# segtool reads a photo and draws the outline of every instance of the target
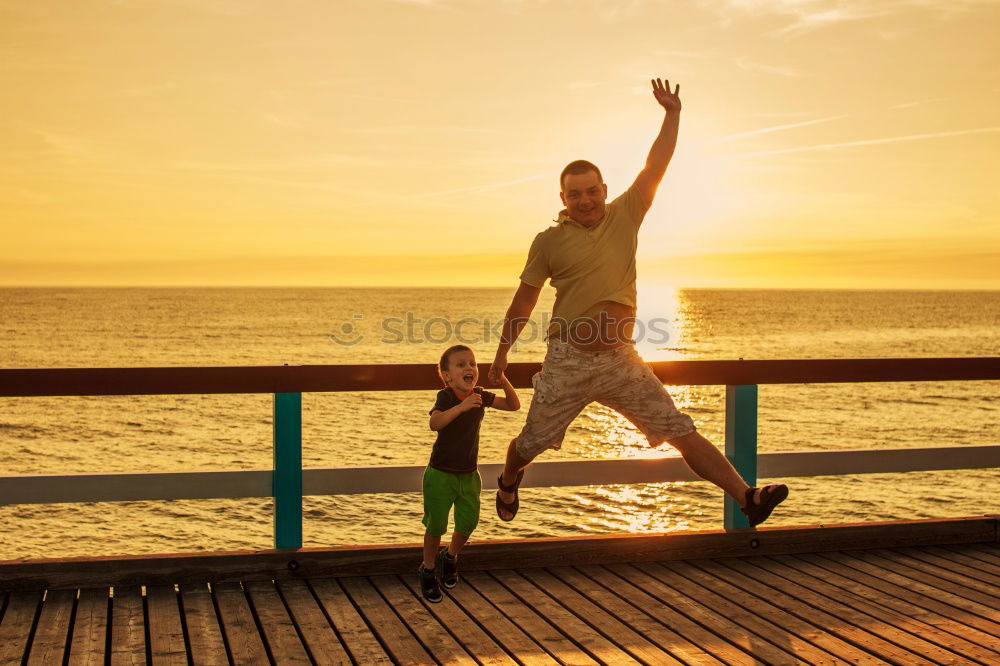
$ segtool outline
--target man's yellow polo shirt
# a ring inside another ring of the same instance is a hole
[[[519,279],[532,286],[541,288],[549,277],[556,292],[553,320],[548,329],[548,336],[562,332],[563,327],[581,317],[590,318],[599,314],[603,301],[613,301],[630,307],[634,313],[636,306],[636,256],[638,229],[648,209],[634,184],[625,193],[606,205],[605,215],[589,229],[569,218],[565,210],[560,213],[555,225],[536,235],[529,251],[527,263]]]

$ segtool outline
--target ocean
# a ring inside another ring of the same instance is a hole
[[[512,289],[385,288],[0,288],[1,368],[215,366],[369,363],[434,363],[448,345],[461,341],[473,347],[481,364],[490,362]],[[685,289],[640,285],[637,346],[645,359],[785,359],[997,356],[1000,352],[1000,291],[723,290]],[[271,465],[271,394],[0,399],[0,454],[5,476],[129,472],[269,469]],[[759,390],[759,451],[776,452],[996,444],[1000,436],[1000,385],[996,381],[764,385]],[[266,499],[0,506],[0,559],[272,548],[272,502]],[[484,539],[716,529],[722,527],[722,492],[709,483],[695,482],[524,489],[518,519],[502,524],[493,512],[493,493],[483,493],[482,518],[473,539]],[[798,525],[997,514],[1000,469],[775,479],[791,486],[791,498],[776,511],[767,525]],[[311,393],[303,395],[303,465],[309,467],[424,465],[434,439],[426,421],[435,391]],[[413,543],[422,539],[421,502],[418,494],[305,497],[304,546]],[[561,451],[544,452],[542,460],[677,455],[668,445],[653,450],[622,416],[595,403],[571,425]],[[723,446],[724,386],[668,387],[678,406],[694,418],[703,435]],[[480,462],[499,462],[526,415],[489,411],[482,426]],[[545,352],[541,332],[552,305],[552,289],[546,289],[510,362],[539,361]],[[532,391],[521,391],[526,406]]]

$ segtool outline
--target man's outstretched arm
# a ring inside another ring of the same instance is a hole
[[[677,142],[681,104],[679,97],[679,83],[671,94],[669,81],[663,82],[659,79],[652,80],[653,93],[656,100],[665,110],[665,116],[660,131],[651,148],[645,166],[636,179],[635,184],[643,197],[647,207],[652,204],[656,191],[665,174],[668,165],[672,157]]]
[[[513,298],[504,320],[503,327],[495,358],[490,368],[488,375],[491,382],[498,383],[508,363],[507,359],[508,353],[530,317],[540,295],[541,289],[522,281]]]

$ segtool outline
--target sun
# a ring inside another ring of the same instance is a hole
[[[685,133],[683,126],[678,143],[647,219],[654,223],[643,228],[644,254],[662,254],[678,241],[702,243],[706,235],[717,237],[729,228],[735,231],[742,213],[752,199],[741,182],[745,177],[734,171],[732,163],[713,151],[707,139]],[[609,198],[614,198],[630,185],[643,167],[655,133],[647,128],[641,131],[633,130],[619,134],[595,151],[595,160],[609,185]]]

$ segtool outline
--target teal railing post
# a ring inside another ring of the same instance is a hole
[[[726,456],[746,482],[753,487],[757,483],[757,427],[758,385],[726,385],[726,409],[725,452]],[[724,529],[750,527],[746,517],[741,511],[738,503],[726,494],[724,502]]]
[[[274,455],[272,490],[274,501],[274,543],[276,549],[296,549],[302,547],[302,476],[301,393],[274,393],[273,439]]]

